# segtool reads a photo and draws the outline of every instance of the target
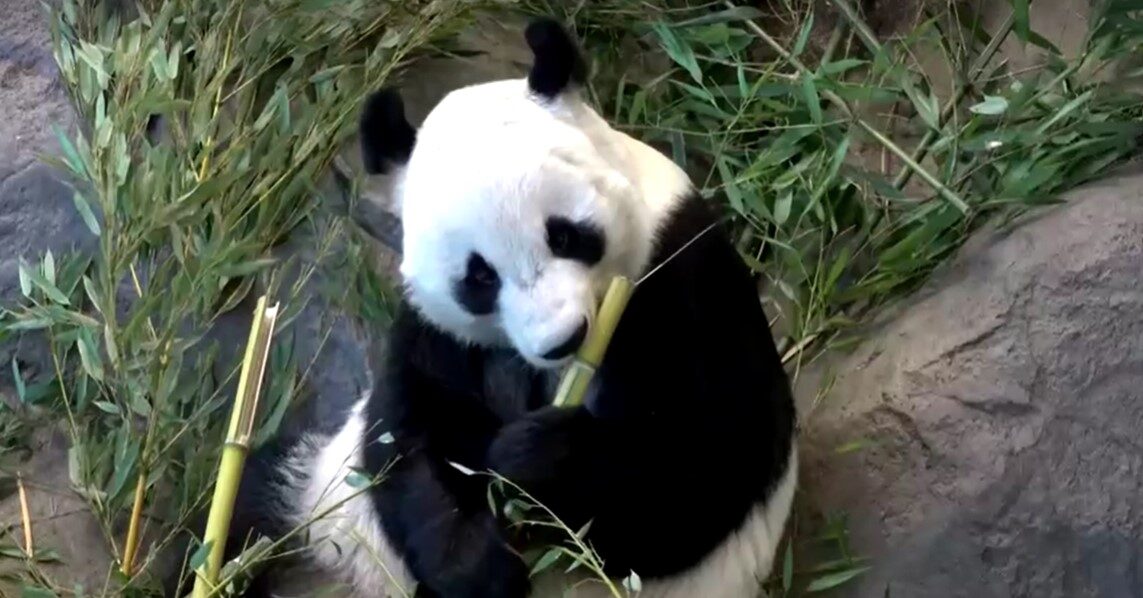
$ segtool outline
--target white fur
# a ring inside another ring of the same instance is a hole
[[[295,449],[284,470],[294,479],[309,479],[297,487],[284,489],[286,496],[298,496],[293,525],[308,525],[311,555],[324,569],[341,574],[362,596],[412,596],[415,583],[404,562],[387,541],[378,516],[368,496],[344,482],[352,467],[361,467],[363,439],[380,436],[380,432],[364,432],[364,398],[357,403],[344,427],[334,436],[322,439],[310,438]],[[796,452],[792,450],[786,470],[769,499],[753,508],[740,528],[725,540],[697,566],[674,577],[644,581],[639,598],[752,598],[758,595],[760,584],[768,577],[791,507],[797,481],[798,463]],[[574,574],[570,575],[545,575],[535,581],[533,598],[605,598],[610,595],[603,584]],[[297,477],[295,472],[307,472],[307,476]],[[667,525],[662,533],[671,533]]]
[[[291,524],[306,528],[311,556],[323,567],[344,576],[347,583],[373,596],[412,596],[415,583],[401,558],[389,544],[367,491],[352,486],[345,481],[352,469],[363,466],[363,448],[366,438],[379,438],[384,430],[366,432],[363,412],[369,393],[355,404],[346,423],[335,436],[324,438],[307,438],[292,452],[283,472],[306,472],[304,476],[288,475],[299,482],[293,488],[283,489],[287,496],[298,496]]]
[[[496,346],[512,346],[527,360],[540,367],[559,366],[540,357],[567,339],[593,310],[614,275],[638,276],[647,268],[657,224],[692,187],[685,173],[661,153],[612,128],[572,90],[551,101],[539,100],[529,90],[525,78],[474,85],[451,92],[426,117],[407,165],[389,177],[405,230],[401,270],[409,299],[433,323],[467,342]],[[554,259],[546,244],[545,221],[554,216],[593,223],[606,233],[606,253],[592,268],[571,260]],[[496,313],[474,317],[454,300],[452,288],[464,275],[469,254],[477,252],[498,271],[502,286]]]

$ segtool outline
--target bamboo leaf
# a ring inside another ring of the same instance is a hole
[[[31,268],[21,257],[20,264],[20,269],[23,274],[30,282],[32,286],[39,289],[50,299],[56,303],[62,305],[70,305],[68,298],[52,283],[47,280],[38,270]]]
[[[12,356],[11,365],[14,385],[17,393],[17,397],[21,403],[26,403],[26,388],[24,380],[19,368],[18,362],[15,356]]]
[[[87,175],[84,163],[72,142],[57,125],[53,124],[51,126],[55,134],[65,158],[66,163],[73,172],[81,176]]]
[[[1038,136],[1044,134],[1052,127],[1091,99],[1096,90],[1089,90],[1070,101],[1053,114],[1050,118],[1038,126],[1035,131]]]
[[[758,9],[753,7],[741,6],[725,9],[690,19],[678,22],[677,27],[685,27],[707,25],[728,22],[754,19],[762,17],[765,13]]]
[[[560,548],[551,548],[544,553],[533,566],[529,574],[531,577],[550,568],[559,558],[563,553]]]
[[[812,121],[816,124],[821,124],[823,119],[819,96],[812,75],[806,72],[802,78],[802,87],[803,93]]]
[[[201,568],[206,562],[212,549],[213,541],[209,540],[200,545],[196,551],[192,555],[188,563],[188,569],[191,571],[195,571]]]
[[[46,281],[52,286],[56,286],[56,268],[54,256],[52,252],[48,250],[45,255],[41,264],[42,269],[42,273]]]
[[[811,33],[814,21],[814,15],[812,10],[807,16],[803,24],[791,53],[795,57],[800,56],[805,49]]]
[[[73,201],[77,211],[88,228],[94,235],[99,236],[101,232],[99,223],[89,204],[82,194],[77,191],[73,194]]]
[[[359,471],[354,470],[347,474],[344,480],[348,486],[354,489],[361,489],[370,485],[371,483],[370,477]]]
[[[996,115],[1003,114],[1008,108],[1008,101],[1003,97],[985,95],[985,100],[970,107],[970,111],[977,114],[988,115]]]
[[[1029,0],[1011,0],[1014,20],[1014,29],[1019,39],[1027,42],[1030,38],[1031,30],[1030,25]]]
[[[121,411],[119,407],[113,403],[105,401],[94,401],[93,404],[102,411],[109,414],[116,415],[121,415]]]
[[[773,219],[776,224],[780,226],[784,225],[788,219],[790,214],[793,201],[793,191],[787,188],[778,198],[775,203],[774,214]]]
[[[866,566],[846,570],[821,576],[813,580],[806,588],[807,593],[819,592],[835,588],[855,578],[871,568]]]
[[[622,586],[628,591],[637,594],[642,591],[642,584],[640,576],[632,570],[629,575],[623,579]]]
[[[27,263],[21,258],[18,263],[18,273],[19,285],[22,295],[28,298],[31,298],[33,288],[31,278],[28,269],[29,267]]]
[[[702,80],[702,73],[692,48],[677,37],[667,25],[661,22],[652,24],[652,29],[657,35],[664,50],[673,61],[687,71],[695,82],[701,84]]]
[[[104,374],[102,362],[98,349],[89,328],[81,328],[77,344],[77,348],[81,359],[81,364],[85,372],[94,379],[102,382],[104,378]]]

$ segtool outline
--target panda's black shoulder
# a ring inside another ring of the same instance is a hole
[[[682,249],[686,248],[689,253],[708,253],[712,250],[718,251],[719,241],[725,240],[727,232],[716,209],[696,191],[689,191],[672,206],[661,218],[656,227],[654,248],[650,262],[650,268],[662,266],[668,260],[688,257],[682,255]]]
[[[676,202],[657,224],[652,257],[617,327],[602,368],[606,382],[601,393],[613,398],[601,402],[600,407],[621,414],[645,409],[659,412],[674,407],[682,414],[690,411],[693,396],[719,396],[718,400],[703,403],[712,409],[705,415],[720,421],[729,421],[759,408],[758,396],[775,395],[784,413],[789,405],[787,381],[761,303],[756,279],[730,238],[730,231],[716,204],[692,192]],[[657,397],[643,405],[631,397]],[[666,396],[677,398],[677,405],[662,398]],[[724,407],[723,418],[717,414]]]

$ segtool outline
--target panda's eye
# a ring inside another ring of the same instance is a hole
[[[604,237],[598,229],[588,224],[576,223],[561,217],[548,218],[546,225],[547,244],[555,257],[576,260],[591,265],[601,260],[604,252]]]
[[[488,315],[495,311],[501,284],[500,279],[494,268],[479,254],[471,253],[468,258],[464,278],[454,283],[453,292],[455,300],[469,312],[475,315]]]

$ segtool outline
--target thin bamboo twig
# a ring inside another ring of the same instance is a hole
[[[1014,13],[1010,13],[1006,20],[978,57],[969,71],[968,80],[958,87],[953,97],[949,99],[943,107],[939,115],[937,125],[942,128],[951,116],[953,112],[968,94],[1014,26],[1015,18]],[[925,133],[914,150],[912,156],[913,160],[918,163],[926,157],[931,145],[935,141],[938,130],[929,128]],[[911,177],[913,172],[908,168],[902,168],[895,177],[893,184],[895,188],[902,189]]]
[[[245,462],[250,446],[261,387],[269,351],[271,337],[279,311],[279,303],[267,308],[267,297],[261,296],[256,305],[244,357],[235,401],[225,443],[223,447],[214,492],[203,538],[204,545],[208,546],[208,556],[197,571],[193,592],[194,598],[206,598],[213,593],[217,585],[235,501]]]
[[[22,473],[17,473],[17,484],[24,539],[24,549],[26,554],[29,559],[34,558],[34,539],[32,527],[32,522],[26,490],[23,480]]]
[[[821,95],[843,112],[842,113],[890,151],[896,155],[942,197],[961,211],[966,213],[970,210],[968,204],[957,194],[924,168],[899,146],[868,123],[857,116],[850,106],[832,90],[821,90]],[[758,25],[747,19],[746,24],[761,39],[801,73],[803,77],[814,77],[813,73],[808,67],[784,48]],[[726,0],[725,5],[730,8],[737,7],[731,0]]]
[[[877,37],[852,6],[845,0],[831,0],[834,5],[838,8],[862,41],[870,51],[876,54],[881,53],[882,48]]]
[[[847,32],[845,22],[838,21],[831,32],[831,36],[827,42],[821,60],[822,64],[834,61],[833,57],[843,38]]]

